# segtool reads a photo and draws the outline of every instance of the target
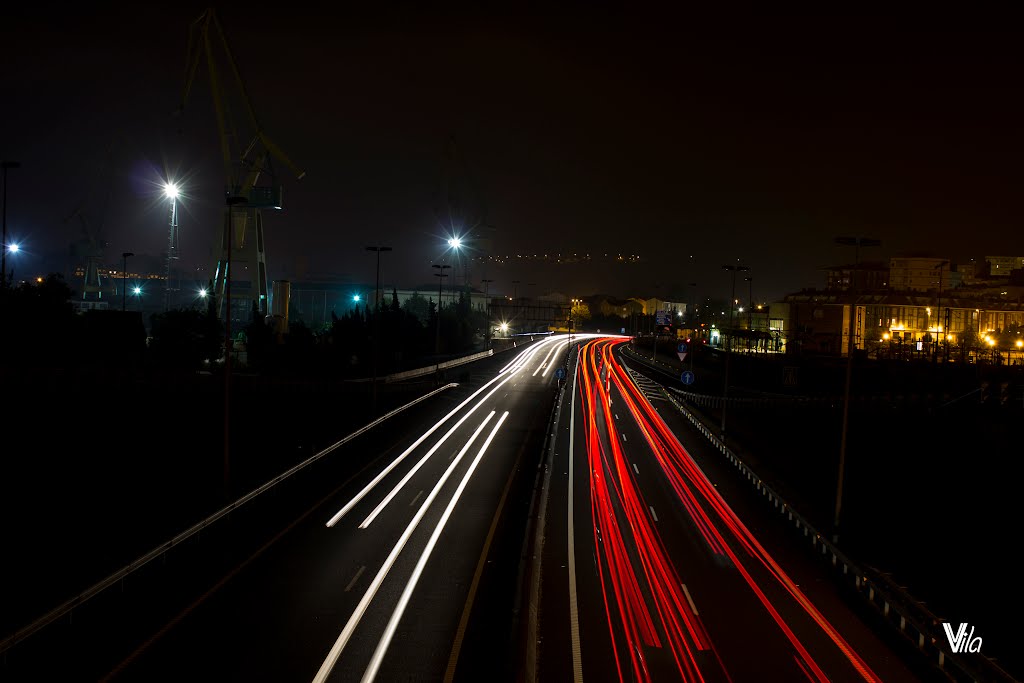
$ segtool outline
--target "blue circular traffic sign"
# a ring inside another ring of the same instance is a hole
[[[686,385],[692,385],[695,380],[695,373],[689,370],[687,370],[682,373],[681,378],[682,383]]]
[[[686,353],[688,350],[688,344],[684,342],[682,342],[678,344],[677,351],[680,353]]]
[[[564,380],[566,377],[566,370],[562,367],[558,367],[555,374],[558,380]]]

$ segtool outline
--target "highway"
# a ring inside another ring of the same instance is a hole
[[[475,368],[470,383],[436,395],[329,456],[370,463],[326,497],[311,496],[298,516],[259,551],[170,611],[164,623],[149,624],[145,633],[93,638],[89,647],[76,647],[74,657],[57,658],[46,652],[33,663],[19,661],[4,672],[13,680],[59,677],[63,680],[177,680],[369,681],[466,679],[457,669],[464,642],[466,667],[487,666],[498,657],[509,662],[515,655],[515,584],[530,492],[538,455],[554,399],[557,368],[564,365],[568,350],[566,337],[542,337]]]
[[[714,461],[717,452],[693,456],[702,446],[668,402],[649,399],[642,387],[651,383],[628,369],[617,354],[621,339],[582,343],[569,389],[560,406],[544,516],[543,547],[537,603],[538,676],[539,680],[702,681],[920,681],[835,593],[826,575],[807,560],[807,551],[793,546],[751,501],[752,493]]]
[[[618,359],[622,338],[546,336],[470,368],[468,381],[417,404],[329,454],[331,466],[267,504],[264,516],[243,513],[193,551],[173,556],[145,588],[128,586],[118,609],[98,620],[76,615],[75,624],[49,630],[74,634],[72,641],[49,640],[43,635],[7,654],[3,680],[245,681],[724,680],[918,680],[836,594],[829,579],[767,517],[698,440],[690,439],[681,416],[644,394],[645,381]],[[268,527],[242,554],[224,552],[230,562],[218,562],[217,544],[228,547],[263,523]],[[556,397],[561,395],[550,453],[545,447]],[[557,392],[556,374],[568,371],[568,390]],[[530,545],[539,529],[542,545]]]

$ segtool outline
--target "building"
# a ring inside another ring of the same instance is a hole
[[[439,291],[435,285],[425,285],[411,289],[397,289],[393,287],[382,287],[376,294],[373,284],[368,285],[339,280],[324,279],[320,280],[290,281],[289,321],[299,321],[311,329],[318,330],[332,323],[332,314],[340,317],[358,308],[373,307],[376,295],[385,307],[391,304],[393,294],[397,296],[399,306],[404,307],[415,297],[423,298],[425,307],[438,301]],[[460,289],[465,297],[466,289],[445,288],[440,291],[440,303],[446,307],[459,301]],[[470,307],[476,310],[487,311],[487,301],[483,293],[475,289],[469,289]]]
[[[857,294],[823,291],[806,291],[786,296],[783,302],[771,305],[772,317],[783,314],[788,321],[787,347],[790,351],[846,355],[852,316],[855,348],[862,350],[876,344],[896,344],[902,351],[922,353],[936,352],[940,345],[966,356],[987,344],[992,344],[995,336],[1024,327],[1024,303],[997,297],[984,297],[957,290],[944,297],[937,290],[930,294],[891,291]]]
[[[954,288],[951,282],[951,265],[948,259],[918,256],[903,256],[890,258],[888,289],[898,291],[927,292]]]
[[[1011,271],[1024,268],[1024,256],[985,256],[984,258],[988,265],[989,273],[989,277],[994,278],[1005,278],[1009,277]]]
[[[863,262],[858,265],[852,264],[832,266],[825,269],[826,275],[826,291],[849,291],[853,282],[856,286],[856,291],[873,291],[887,288],[889,284],[890,272],[890,265],[883,262]]]

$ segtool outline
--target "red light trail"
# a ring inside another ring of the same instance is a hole
[[[831,680],[787,621],[769,594],[781,592],[802,609],[836,647],[864,681],[881,680],[756,539],[722,497],[616,359],[613,351],[622,339],[602,339],[581,344],[577,376],[583,414],[594,544],[597,551],[597,570],[619,679],[650,681],[653,676],[643,648],[667,648],[682,681],[703,681],[709,672],[703,672],[697,661],[718,663],[714,677],[729,676],[685,588],[678,568],[664,545],[638,483],[620,441],[611,406],[613,384],[687,516],[713,555],[731,563],[793,648],[797,666],[812,682]],[[754,575],[755,566],[768,571],[768,585],[762,585]],[[710,653],[713,658],[699,658],[699,653]]]

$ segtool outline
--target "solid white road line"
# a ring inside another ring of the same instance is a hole
[[[363,683],[369,683],[374,680],[387,650],[425,566],[445,526],[474,472],[502,424],[510,414],[506,411],[499,419],[485,441],[465,474],[443,513],[423,551],[402,594],[362,678]]]
[[[570,431],[568,465],[568,565],[569,575],[570,623],[574,683],[583,683],[580,636],[578,599],[576,585],[576,574],[574,540],[573,490],[574,486],[574,425],[577,379],[580,365],[578,359],[573,384],[570,417]]]
[[[366,568],[363,564],[358,570],[344,590],[344,592],[349,592],[358,580]]]
[[[326,680],[367,609],[397,558],[422,519],[427,510],[462,458],[456,458],[439,479],[393,548],[366,591],[335,642],[314,678],[314,683],[322,683]],[[488,422],[485,420],[480,429]]]

